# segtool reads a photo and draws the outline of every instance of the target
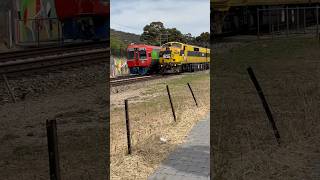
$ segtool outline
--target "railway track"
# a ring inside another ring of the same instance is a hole
[[[33,50],[29,52],[21,52],[16,55],[10,53],[6,53],[6,58],[2,58],[0,53],[0,74],[6,74],[27,71],[38,69],[40,69],[57,66],[63,66],[81,64],[91,64],[101,62],[108,62],[109,58],[109,48],[104,47],[90,46],[86,47],[82,46],[83,47],[69,47],[66,51],[62,50],[55,53],[53,51],[57,49],[50,50],[52,49],[46,49],[42,51],[38,51],[38,54]],[[21,55],[24,54],[25,56]]]
[[[106,41],[103,41],[99,42],[92,43],[76,44],[69,44],[62,46],[51,46],[40,48],[27,49],[0,53],[0,63],[3,62],[14,61],[22,59],[33,58],[44,56],[53,55],[63,54],[67,53],[78,52],[100,48],[107,48],[108,46],[108,42]]]
[[[139,76],[135,77],[129,76],[128,78],[128,76],[116,78],[112,78],[110,79],[110,83],[111,87],[114,87],[124,85],[131,84],[139,82],[152,80],[165,78],[173,76],[174,75],[151,75],[149,76]]]

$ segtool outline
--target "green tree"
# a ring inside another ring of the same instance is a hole
[[[158,21],[160,22],[152,22],[148,25],[147,25],[143,28],[143,32],[140,38],[141,41],[146,43],[148,44],[155,45],[159,45],[160,35],[166,32],[166,30],[162,22]]]
[[[208,46],[208,45],[210,41],[210,33],[208,32],[205,32],[201,33],[198,37],[194,38],[196,39],[196,43],[203,46]]]
[[[185,38],[181,32],[175,28],[170,28],[172,29],[167,29],[168,36],[169,36],[168,40],[172,42],[173,41],[180,42],[184,42],[186,41]]]
[[[183,35],[185,40],[185,43],[190,44],[196,43],[195,42],[195,37],[193,37],[191,33],[188,33]]]
[[[125,56],[125,54],[124,53],[127,46],[127,44],[126,44],[118,38],[114,36],[111,36],[110,38],[110,42],[111,54],[117,56],[121,56],[119,55]]]

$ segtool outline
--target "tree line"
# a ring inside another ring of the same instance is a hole
[[[148,25],[147,25],[143,28],[143,32],[140,38],[141,41],[147,44],[159,46],[164,43],[169,42],[175,41],[190,44],[201,46],[209,46],[210,37],[210,33],[208,32],[204,32],[199,35],[199,36],[195,37],[190,34],[192,33],[182,34],[178,29],[174,28],[165,28],[164,24],[162,22],[158,21],[159,22],[152,22]]]
[[[112,30],[111,29],[110,46],[112,55],[120,56],[124,56],[126,47],[131,43],[142,43],[152,45],[159,46],[167,42],[171,42],[173,41],[180,42],[188,44],[200,46],[204,47],[209,46],[210,36],[209,32],[204,32],[199,35],[195,37],[190,34],[192,33],[182,34],[178,29],[174,28],[166,28],[162,22],[152,22],[143,28],[143,32],[140,36],[140,40],[141,41],[137,42],[138,35]]]

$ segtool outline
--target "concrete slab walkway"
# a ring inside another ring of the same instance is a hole
[[[169,156],[160,166],[153,175],[148,178],[148,180],[210,180],[210,116],[206,117],[206,118],[200,121],[194,126],[189,134],[185,143],[180,146],[173,152]]]

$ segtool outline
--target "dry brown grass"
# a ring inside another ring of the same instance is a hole
[[[124,106],[120,106],[111,107],[111,115],[110,136],[111,146],[110,150],[111,160],[111,179],[146,179],[178,144],[182,143],[185,137],[196,122],[204,117],[209,111],[210,98],[209,91],[209,75],[207,71],[193,75],[186,75],[180,78],[170,80],[151,83],[147,87],[139,89],[139,95],[129,100],[129,109],[130,123],[132,134],[132,140],[133,154],[129,156],[127,154]],[[174,123],[167,95],[165,83],[169,85],[178,121]],[[189,90],[186,85],[187,81],[191,83],[195,94],[200,104],[199,108],[196,107]],[[165,143],[160,143],[160,136],[169,140]]]
[[[216,55],[213,83],[213,103],[218,105],[213,107],[214,119],[211,123],[211,136],[213,140],[211,146],[214,153],[212,160],[216,180],[251,180],[262,179],[266,180],[281,179],[299,180],[304,179],[312,179],[316,172],[319,172],[320,157],[319,144],[320,140],[319,105],[319,85],[320,69],[319,58],[320,54],[318,42],[313,39],[298,38],[267,41],[253,42],[244,47],[234,49],[230,52]],[[269,103],[281,136],[281,147],[277,146],[271,126],[264,111],[259,98],[246,70],[247,66],[252,66]]]

